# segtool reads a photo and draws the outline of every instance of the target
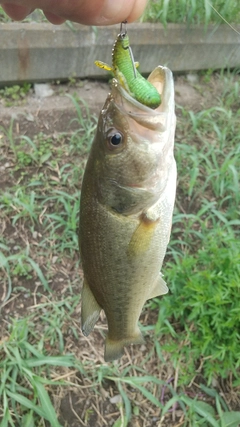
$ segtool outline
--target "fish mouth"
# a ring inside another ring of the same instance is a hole
[[[155,110],[141,103],[131,96],[121,85],[115,77],[112,82],[112,96],[115,106],[123,113],[131,117],[140,124],[150,129],[164,131],[168,128],[169,120],[172,120],[172,114],[174,114],[174,89],[172,73],[169,68],[158,65],[148,77],[148,81],[154,85],[161,96],[161,104]]]

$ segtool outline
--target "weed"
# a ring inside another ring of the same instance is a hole
[[[78,248],[78,243],[76,231],[77,229],[77,215],[79,208],[79,193],[77,193],[70,195],[63,191],[56,191],[55,195],[44,200],[43,209],[45,210],[46,206],[54,205],[55,212],[45,213],[44,218],[43,224],[46,230],[46,231],[51,230],[51,234],[56,243],[52,246],[57,250],[61,249],[61,251],[67,248],[71,251],[76,251]],[[56,232],[59,234],[56,240]]]
[[[201,384],[199,389],[207,396],[212,396],[215,400],[216,409],[208,403],[201,400],[197,396],[193,399],[184,394],[176,392],[170,383],[159,379],[152,375],[130,376],[125,372],[118,376],[116,370],[110,368],[108,373],[105,373],[105,378],[116,383],[120,398],[115,399],[117,400],[121,416],[114,423],[114,427],[127,426],[131,420],[134,412],[138,414],[142,410],[138,407],[134,406],[134,397],[130,398],[131,394],[133,395],[133,390],[138,390],[150,404],[159,409],[159,426],[165,425],[164,421],[169,419],[169,413],[177,408],[184,414],[184,426],[226,427],[229,426],[238,427],[239,423],[240,412],[234,411],[230,411],[222,397],[213,389],[211,389]],[[165,397],[166,389],[169,392],[165,403]]]
[[[38,216],[39,208],[36,203],[36,192],[32,191],[26,194],[26,193],[21,187],[13,193],[4,192],[0,197],[0,207],[5,210],[5,215],[9,215],[11,212],[12,218],[12,224],[14,225],[20,218],[24,218],[31,221],[31,223],[37,222]]]
[[[189,382],[195,370],[195,362],[201,359],[205,377],[210,384],[213,376],[219,375],[226,378],[230,371],[237,375],[240,353],[240,339],[239,334],[240,320],[238,308],[239,302],[239,281],[240,273],[239,256],[240,244],[219,225],[213,232],[205,233],[203,246],[193,255],[187,254],[175,258],[175,263],[168,264],[166,276],[171,284],[172,294],[161,302],[160,308],[166,317],[174,319],[178,321],[176,333],[174,339],[177,348],[183,344],[182,353],[184,360],[188,365],[189,377],[183,380]],[[159,325],[158,330],[169,332],[168,326]],[[174,345],[170,343],[163,346],[165,350]],[[176,353],[175,362],[177,363],[179,357]]]
[[[0,343],[0,372],[1,376],[0,397],[0,403],[1,411],[0,415],[1,427],[20,425],[42,425],[42,420],[48,420],[51,426],[61,427],[51,401],[47,388],[51,384],[56,386],[63,383],[62,382],[50,380],[48,372],[49,367],[59,366],[66,367],[73,366],[75,360],[70,356],[46,356],[41,350],[43,343],[41,338],[39,342],[38,348],[32,345],[31,340],[36,338],[31,331],[32,326],[30,317],[19,320],[15,320],[10,328],[8,335],[4,337]]]
[[[10,250],[7,246],[0,245],[0,250],[2,246],[4,250],[0,252],[0,267],[3,272],[3,275],[6,277],[8,285],[8,290],[4,296],[4,300],[8,299],[12,290],[12,282],[15,277],[27,279],[36,277],[39,278],[42,284],[46,290],[50,292],[50,289],[47,281],[41,269],[38,264],[33,258],[29,256],[29,247],[26,247],[25,251],[21,250],[13,254],[9,254]]]
[[[231,23],[240,23],[240,14],[238,2],[235,0],[229,0],[227,4],[219,0],[214,0],[214,7],[218,13],[211,7],[211,1],[202,0],[198,1],[194,0],[174,0],[170,1],[162,0],[156,0],[148,3],[148,5],[141,19],[142,21],[153,22],[161,22],[165,25],[168,23],[176,23],[197,24],[220,23],[224,23],[223,19]]]
[[[0,89],[0,98],[4,99],[4,102],[6,107],[10,107],[14,105],[19,105],[23,104],[29,91],[32,85],[28,83],[24,83],[22,86],[16,85],[8,87],[3,88],[5,89]]]
[[[197,113],[180,110],[184,119],[184,130],[179,126],[180,140],[176,145],[176,156],[179,173],[179,186],[181,201],[177,206],[173,220],[172,236],[168,251],[168,255],[172,260],[167,263],[165,276],[171,287],[171,295],[154,303],[153,307],[159,306],[160,312],[155,332],[164,336],[167,342],[161,348],[170,352],[175,365],[180,367],[181,374],[179,378],[180,383],[189,383],[196,374],[197,365],[209,385],[216,376],[226,378],[230,372],[238,379],[239,373],[240,339],[239,333],[240,321],[238,306],[240,302],[239,283],[240,272],[239,255],[240,248],[239,241],[239,188],[238,171],[240,167],[239,135],[240,109],[233,113],[229,108],[228,99],[237,101],[239,94],[239,85],[232,85],[228,92],[229,97],[219,95],[219,105]],[[223,94],[227,90],[224,85]]]
[[[203,75],[203,82],[207,84],[208,83],[210,83],[212,75],[213,75],[214,71],[214,69],[210,68],[210,69],[203,71],[205,72],[199,73]]]
[[[68,81],[68,85],[69,87],[74,86],[75,88],[78,87],[83,87],[83,81],[79,79],[76,77],[76,73],[73,73],[73,75],[69,77]]]
[[[88,107],[86,103],[83,99],[79,99],[79,97],[75,94],[74,96],[68,95],[68,96],[72,101],[76,109],[77,117],[73,119],[71,123],[76,122],[80,125],[77,131],[72,134],[70,141],[70,153],[73,154],[76,152],[82,151],[85,148],[87,154],[91,145],[96,127],[97,122],[97,118],[91,115]]]

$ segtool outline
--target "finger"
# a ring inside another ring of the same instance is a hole
[[[1,5],[3,9],[8,16],[14,20],[19,21],[23,20],[23,19],[31,13],[34,9],[28,6],[22,6],[10,3],[5,3]]]
[[[146,5],[147,0],[57,0],[5,0],[4,9],[8,15],[17,20],[21,20],[34,9],[38,8],[42,9],[49,20],[56,24],[64,22],[66,19],[87,25],[109,25],[118,23],[125,20],[131,22],[138,18],[142,13]]]
[[[65,22],[66,20],[66,19],[52,13],[43,11],[45,16],[49,22],[50,22],[55,25],[59,25]]]
[[[125,21],[132,22],[139,18],[143,12],[146,6],[147,0],[125,0],[119,1],[105,0],[103,7],[100,14],[96,17],[96,21],[94,25],[107,25],[116,24]]]

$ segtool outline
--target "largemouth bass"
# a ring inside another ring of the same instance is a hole
[[[107,362],[123,356],[125,346],[144,342],[138,326],[138,321],[144,304],[148,299],[167,293],[168,289],[160,272],[170,236],[176,186],[176,165],[173,152],[175,127],[174,92],[172,73],[167,67],[158,66],[150,75],[148,79],[157,89],[161,97],[161,105],[154,110],[140,103],[129,94],[116,79],[113,79],[111,91],[100,114],[96,135],[92,145],[85,171],[82,186],[80,208],[80,230],[79,241],[84,277],[82,296],[82,332],[87,336],[92,330],[103,308],[106,315],[108,326],[108,334],[106,340],[104,357]]]

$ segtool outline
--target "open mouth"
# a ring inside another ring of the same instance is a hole
[[[124,114],[133,118],[138,123],[147,128],[164,132],[167,127],[168,114],[174,107],[174,92],[172,74],[170,70],[166,67],[158,66],[153,71],[148,78],[149,82],[155,86],[161,96],[161,103],[159,107],[155,109],[153,109],[141,103],[131,96],[120,84],[117,79],[113,79],[112,84],[112,96],[116,107]]]

